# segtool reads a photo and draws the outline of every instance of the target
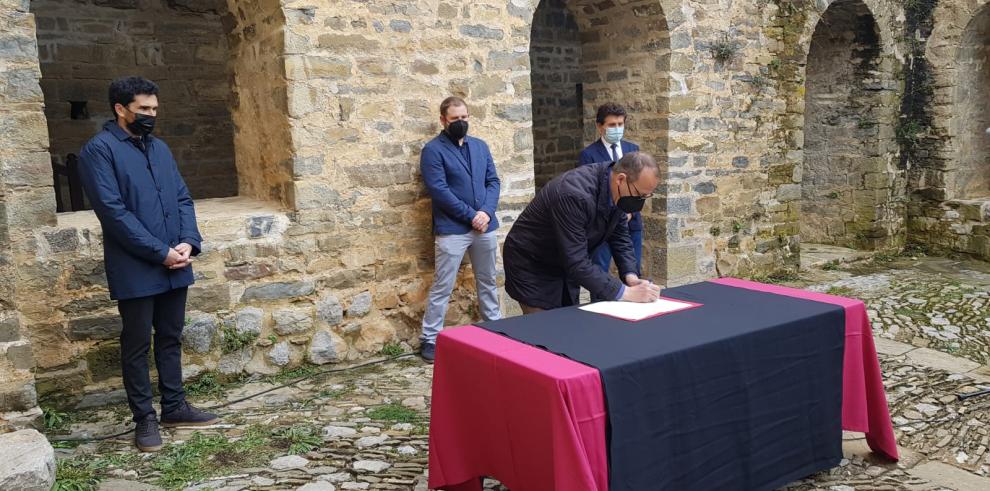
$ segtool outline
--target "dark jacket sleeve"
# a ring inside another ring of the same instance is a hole
[[[470,224],[477,211],[472,208],[457,197],[450,189],[446,181],[446,176],[442,158],[437,150],[426,144],[422,152],[420,162],[422,177],[429,193],[434,202],[447,214],[465,223]]]
[[[619,280],[611,277],[592,262],[588,249],[585,225],[590,218],[586,207],[580,198],[572,195],[564,194],[550,207],[553,223],[553,232],[564,261],[563,265],[568,277],[598,297],[611,299],[617,297],[622,286]]]
[[[172,165],[177,192],[177,197],[178,211],[180,223],[179,232],[179,242],[189,244],[193,249],[191,255],[195,256],[200,254],[202,238],[197,225],[194,204],[188,189],[173,160],[173,165]]]
[[[626,274],[631,273],[638,274],[635,255],[629,231],[627,222],[624,215],[607,239],[613,258],[617,266],[619,273],[619,277],[624,279]]]
[[[168,255],[170,246],[151,234],[135,215],[126,208],[121,197],[119,186],[112,165],[112,158],[108,149],[97,142],[90,142],[81,150],[79,170],[81,183],[105,231],[125,247],[127,251],[136,256],[153,263],[162,264]]]
[[[490,218],[494,217],[498,206],[500,191],[500,182],[490,150],[487,145],[484,145],[487,160],[485,180],[486,194],[485,202],[482,209]]]

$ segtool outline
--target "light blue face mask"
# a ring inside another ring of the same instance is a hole
[[[624,132],[624,127],[606,127],[605,130],[605,140],[610,143],[614,144],[619,143],[623,136]]]

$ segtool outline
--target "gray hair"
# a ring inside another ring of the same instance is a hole
[[[615,166],[613,171],[623,173],[627,175],[630,181],[634,181],[638,180],[640,173],[645,169],[651,169],[659,178],[660,172],[658,165],[654,159],[650,154],[643,152],[632,152],[624,155]]]

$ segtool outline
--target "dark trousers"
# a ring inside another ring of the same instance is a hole
[[[593,262],[608,274],[610,266],[612,260],[612,255],[608,243],[603,243],[595,250],[592,256]],[[635,231],[630,231],[630,235],[636,259],[636,263],[637,275],[642,275],[642,270],[641,266],[642,258],[643,230],[637,230]],[[610,299],[592,298],[592,301],[614,300],[616,299]]]
[[[181,367],[181,335],[184,324],[187,288],[183,287],[157,295],[118,301],[123,327],[120,337],[123,381],[134,420],[138,421],[156,413],[152,405],[153,396],[148,363],[148,354],[154,329],[154,355],[159,380],[158,385],[161,396],[162,413],[167,413],[177,408],[184,400]]]

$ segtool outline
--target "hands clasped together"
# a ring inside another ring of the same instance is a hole
[[[163,263],[167,268],[174,270],[185,268],[193,262],[192,251],[192,246],[186,243],[181,243],[172,248],[170,248],[167,256]]]

